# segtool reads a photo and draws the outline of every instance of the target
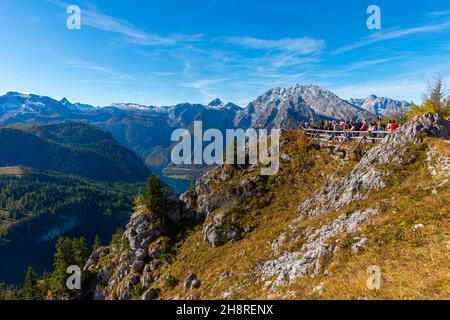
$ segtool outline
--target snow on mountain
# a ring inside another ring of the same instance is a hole
[[[354,105],[368,111],[369,112],[381,117],[385,117],[394,116],[400,112],[408,108],[411,105],[405,101],[399,101],[388,98],[383,97],[379,97],[372,95],[364,99],[350,99],[349,102]]]
[[[60,100],[60,103],[66,107],[73,110],[84,110],[96,108],[94,106],[87,104],[76,103],[72,103],[66,98],[64,98]]]
[[[109,107],[111,107],[123,110],[146,111],[151,111],[155,109],[156,107],[151,106],[147,106],[138,104],[130,103],[114,103]]]
[[[209,103],[207,107],[208,107],[219,110],[229,110],[238,111],[242,109],[241,107],[235,104],[230,102],[226,103],[224,103],[221,99],[217,98],[215,99]]]
[[[54,119],[60,117],[68,112],[68,108],[56,100],[48,97],[31,94],[23,94],[16,92],[8,92],[6,95],[0,96],[0,123],[5,118],[37,118],[44,117]]]
[[[365,110],[342,99],[329,91],[314,85],[297,85],[290,88],[273,88],[268,91],[249,104],[247,108],[239,112],[235,122],[237,126],[244,127],[248,126],[267,127],[296,127],[302,120],[319,119],[345,119],[357,116],[370,116]]]
[[[366,99],[353,99],[347,102],[326,89],[313,85],[297,85],[290,88],[273,88],[264,93],[246,107],[242,108],[232,103],[225,103],[219,99],[215,99],[207,105],[184,103],[172,106],[156,107],[130,103],[116,103],[106,107],[98,107],[77,103],[71,103],[68,99],[56,100],[43,96],[10,92],[0,97],[0,124],[63,121],[81,121],[90,123],[112,133],[115,138],[123,145],[134,150],[148,164],[160,166],[169,163],[172,131],[178,128],[192,128],[193,122],[202,119],[204,129],[216,128],[222,131],[235,128],[246,129],[250,127],[265,128],[297,128],[303,120],[318,119],[344,119],[358,117],[370,118],[376,115],[389,115],[401,106],[403,102],[372,96]]]
[[[288,127],[298,126],[300,121],[312,119],[317,117],[316,113],[310,106],[306,104],[303,98],[290,89],[274,88],[268,91],[249,104],[246,108],[238,112],[235,122],[236,126],[241,127],[274,127],[278,128],[283,126]]]
[[[365,112],[360,107],[355,106],[340,98],[335,94],[327,90],[315,85],[297,85],[289,89],[285,89],[284,95],[300,96],[304,99],[305,103],[311,107],[320,117],[339,119],[345,119],[361,115]]]

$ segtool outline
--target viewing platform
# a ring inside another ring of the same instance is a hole
[[[346,154],[349,152],[352,153],[363,145],[369,143],[374,144],[382,140],[393,132],[387,131],[356,131],[334,130],[326,130],[307,128],[302,128],[305,134],[311,138],[310,145],[315,143],[320,145],[321,147],[333,149],[334,153],[342,152]]]

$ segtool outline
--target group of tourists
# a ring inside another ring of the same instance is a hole
[[[301,126],[306,129],[314,129],[332,131],[365,132],[363,131],[376,132],[394,132],[397,128],[397,124],[395,120],[389,120],[388,124],[383,124],[379,122],[372,121],[370,122],[365,119],[358,119],[356,120],[351,119],[347,120],[343,120],[339,121],[333,120],[326,120],[316,121],[318,120],[304,121]]]
[[[349,141],[355,137],[360,137],[362,132],[367,132],[373,143],[375,143],[377,138],[382,138],[388,133],[394,132],[397,128],[397,123],[395,120],[391,120],[386,124],[384,124],[380,121],[369,121],[365,119],[349,119],[340,121],[332,120],[326,120],[316,121],[318,120],[304,121],[302,124],[302,128],[307,129],[312,129],[328,131],[333,131],[331,138],[333,140],[342,140],[343,137],[345,141]]]

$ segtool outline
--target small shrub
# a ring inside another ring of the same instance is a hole
[[[178,285],[179,281],[179,280],[170,274],[166,276],[163,283],[164,287],[171,290],[175,288]]]
[[[164,237],[162,240],[161,244],[160,253],[160,259],[165,262],[169,262],[172,260],[176,253],[174,248],[169,238],[168,237]]]

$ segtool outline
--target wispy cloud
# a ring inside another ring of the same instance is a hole
[[[223,78],[217,78],[213,79],[200,79],[182,83],[179,85],[186,88],[196,89],[204,98],[203,102],[207,103],[211,100],[220,96],[217,92],[219,92],[221,88],[218,85],[229,79]]]
[[[440,16],[450,15],[450,10],[444,10],[440,11],[433,11],[428,13],[429,16],[435,16],[433,17]]]
[[[220,84],[219,83],[224,81],[227,79],[200,79],[190,82],[181,83],[181,84],[182,87],[198,89],[204,89],[214,85]]]
[[[174,76],[177,74],[173,72],[151,72],[151,74],[155,76],[164,77]]]
[[[333,78],[352,75],[354,71],[362,70],[385,63],[389,61],[389,59],[382,58],[380,59],[372,59],[360,61],[353,62],[345,65],[340,66],[337,68],[323,68],[323,71],[319,72],[316,76],[321,79]]]
[[[71,67],[88,70],[100,72],[112,72],[108,68],[89,62],[81,60],[76,60],[78,61],[65,61],[65,64]]]
[[[309,37],[293,38],[285,38],[273,40],[267,39],[262,39],[251,37],[228,37],[224,39],[227,42],[237,45],[252,49],[260,49],[278,51],[294,52],[298,54],[310,54],[315,53],[321,50],[325,47],[325,41],[321,40],[314,39]]]
[[[106,15],[94,9],[82,8],[81,12],[82,16],[82,26],[88,26],[108,32],[119,34],[126,38],[131,43],[144,46],[164,45],[169,46],[184,43],[189,43],[201,41],[204,38],[202,34],[185,35],[181,34],[174,34],[166,36],[162,36],[154,33],[149,33],[138,28],[129,22]],[[69,4],[59,0],[45,0],[48,2],[63,8],[67,8]]]
[[[78,81],[89,83],[128,83],[134,80],[133,76],[126,73],[119,73],[114,70],[88,61],[82,60],[71,60],[62,62],[67,66],[73,68],[84,70],[91,71],[96,75],[91,78],[87,79],[81,79]]]
[[[429,24],[417,27],[401,29],[393,29],[385,31],[381,31],[363,39],[337,49],[331,54],[339,54],[343,53],[359,48],[376,43],[381,41],[395,39],[404,37],[429,33],[439,32],[445,30],[450,29],[450,21],[440,23],[436,24]]]

